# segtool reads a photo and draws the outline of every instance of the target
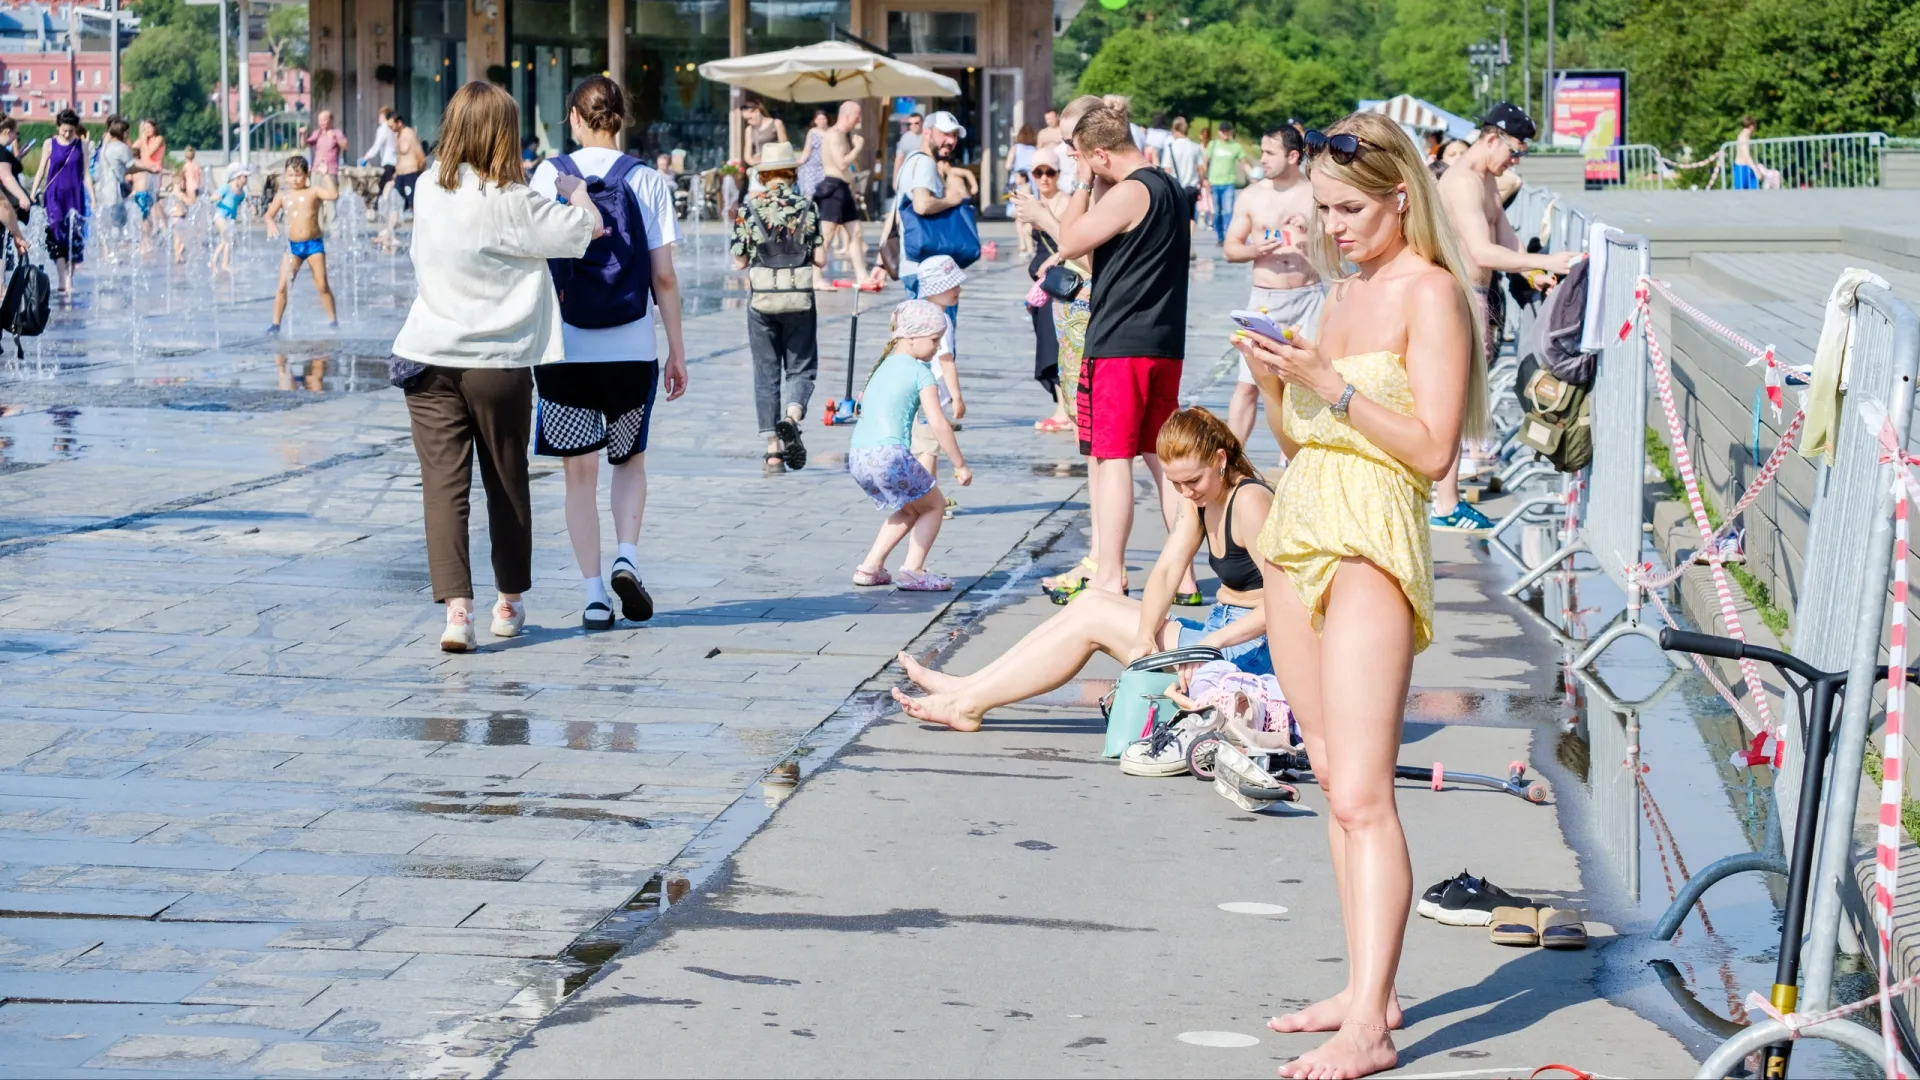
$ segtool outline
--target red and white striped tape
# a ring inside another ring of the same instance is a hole
[[[1876,840],[1876,860],[1873,909],[1878,934],[1881,1023],[1889,1076],[1904,1078],[1894,1040],[1888,973],[1893,953],[1894,904],[1897,894],[1903,796],[1903,739],[1907,652],[1907,611],[1909,540],[1908,507],[1917,489],[1910,467],[1920,460],[1906,453],[1884,408],[1862,408],[1862,414],[1882,446],[1881,462],[1895,465],[1894,549],[1891,586],[1887,704],[1882,748],[1883,772]]]
[[[1720,617],[1727,635],[1744,643],[1746,638],[1719,553],[1714,551],[1715,531],[1707,515],[1682,421],[1673,396],[1671,371],[1651,318],[1652,278],[1642,277],[1636,292],[1635,319],[1644,335],[1662,409],[1670,430],[1672,459],[1682,481],[1693,518],[1701,538],[1701,549],[1711,571],[1720,609]],[[1784,740],[1787,736],[1774,721],[1767,695],[1754,661],[1743,659],[1738,663],[1762,729]]]

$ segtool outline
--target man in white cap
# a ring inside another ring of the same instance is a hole
[[[951,192],[940,171],[939,162],[950,158],[966,130],[950,112],[940,111],[929,115],[923,123],[923,140],[921,148],[909,157],[901,171],[898,187],[900,206],[910,206],[913,212],[924,217],[950,209],[968,201],[971,193],[962,184],[953,184]],[[900,279],[910,297],[921,297],[919,285],[920,262],[906,258],[903,251],[899,273]]]

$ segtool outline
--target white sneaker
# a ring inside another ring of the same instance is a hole
[[[510,603],[503,600],[494,605],[490,631],[496,638],[509,638],[518,636],[522,631],[525,620],[525,611],[524,602]]]
[[[1134,743],[1123,752],[1120,761],[1121,770],[1125,775],[1152,777],[1178,776],[1189,772],[1188,751],[1197,738],[1211,729],[1212,725],[1198,714],[1183,719],[1151,738]]]
[[[440,641],[442,651],[458,653],[474,651],[477,647],[475,628],[470,613],[450,609],[447,613],[447,622]]]

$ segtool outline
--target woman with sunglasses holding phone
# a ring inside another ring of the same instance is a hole
[[[1397,124],[1380,114],[1359,113],[1305,137],[1317,219],[1308,236],[1308,253],[1331,286],[1315,340],[1292,330],[1284,342],[1241,333],[1234,342],[1273,398],[1282,401],[1282,446],[1291,464],[1255,547],[1266,561],[1264,599],[1276,674],[1299,722],[1330,811],[1328,833],[1350,955],[1347,986],[1332,997],[1268,1023],[1280,1032],[1333,1031],[1324,1044],[1281,1068],[1283,1077],[1360,1077],[1397,1066],[1390,1031],[1402,1022],[1394,990],[1412,893],[1411,866],[1392,786],[1413,659],[1432,638],[1433,576],[1426,505],[1429,487],[1452,466],[1462,433],[1485,431],[1487,402],[1469,270],[1421,154]]]
[[[1063,349],[1055,320],[1071,302],[1062,302],[1049,297],[1045,303],[1029,307],[1035,334],[1035,377],[1055,400],[1055,412],[1035,423],[1035,430],[1047,433],[1072,433],[1075,429],[1067,404],[1079,377],[1077,349],[1071,356],[1070,370],[1062,370]],[[1035,151],[1029,169],[1035,195],[1057,217],[1066,212],[1071,197],[1059,187],[1059,156],[1052,147]],[[1032,244],[1050,254],[1057,249],[1057,239],[1034,224],[1022,221],[1021,225],[1034,237]]]

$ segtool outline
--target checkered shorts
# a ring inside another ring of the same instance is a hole
[[[537,432],[535,453],[542,456],[567,457],[589,454],[605,446],[609,463],[618,465],[647,449],[652,409],[645,405],[612,416],[597,409],[560,405],[540,398],[537,404]]]

